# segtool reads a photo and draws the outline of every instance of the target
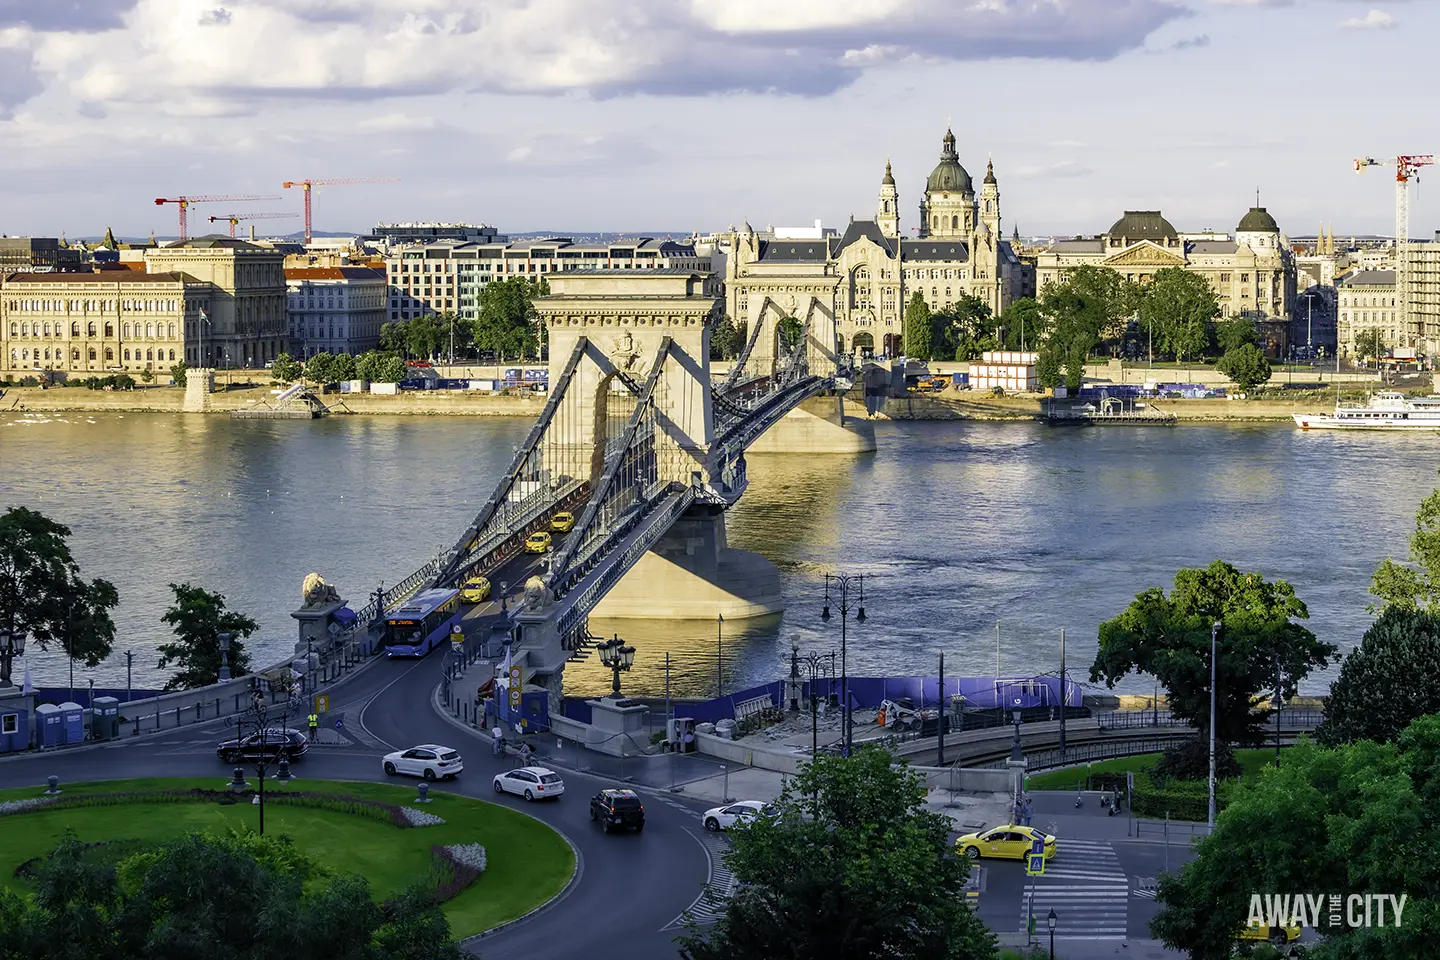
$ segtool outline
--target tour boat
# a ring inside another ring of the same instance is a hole
[[[1374,394],[1367,406],[1358,407],[1336,406],[1334,414],[1292,414],[1297,426],[1304,430],[1316,429],[1415,430],[1440,430],[1440,396],[1408,399],[1398,392],[1388,391]]]

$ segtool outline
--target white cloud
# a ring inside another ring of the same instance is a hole
[[[1389,13],[1376,9],[1371,9],[1364,18],[1351,18],[1341,21],[1339,25],[1343,28],[1350,29],[1387,29],[1395,27],[1397,23],[1396,19]]]
[[[1091,168],[1072,160],[1063,160],[1045,164],[1035,165],[1020,165],[1015,170],[1015,176],[1022,178],[1067,178],[1087,176],[1094,172]]]

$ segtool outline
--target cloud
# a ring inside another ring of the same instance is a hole
[[[1397,22],[1391,14],[1377,9],[1371,9],[1363,19],[1358,17],[1342,20],[1339,24],[1342,28],[1351,29],[1388,29],[1396,26]]]
[[[731,0],[718,4],[696,0],[613,0],[605,5],[586,0],[414,0],[402,6],[380,0],[244,0],[219,8],[210,0],[131,0],[106,4],[105,16],[82,18],[90,3],[0,1],[0,25],[14,23],[41,71],[82,101],[189,116],[223,116],[256,111],[273,99],[372,100],[449,92],[579,96],[692,96],[737,92],[824,97],[857,81],[867,71],[917,61],[944,63],[1016,58],[1103,62],[1140,47],[1154,30],[1189,14],[1170,0],[861,0]],[[19,8],[46,8],[41,22],[21,16]],[[91,37],[101,22],[124,29]]]
[[[1272,7],[1283,7],[1295,5],[1296,0],[1210,0],[1212,4],[1231,6]]]
[[[34,0],[0,0],[0,27],[25,27],[38,32],[103,32],[123,27],[126,15],[135,7],[138,0]]]
[[[18,107],[40,92],[43,86],[33,67],[30,55],[22,50],[0,48],[0,119],[9,119],[14,108]]]
[[[1211,42],[1211,38],[1207,35],[1202,34],[1193,37],[1181,39],[1171,44],[1170,50],[1178,50],[1202,48],[1209,46]]]
[[[1093,173],[1093,169],[1073,160],[1063,160],[1041,165],[1023,165],[1015,168],[1015,175],[1022,178],[1031,179],[1043,178],[1047,179],[1080,177],[1087,176]]]
[[[1232,162],[1227,159],[1221,159],[1214,162],[1209,167],[1216,170],[1231,168]]]

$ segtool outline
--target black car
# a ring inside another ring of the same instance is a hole
[[[611,788],[602,790],[590,800],[590,817],[592,821],[599,820],[603,831],[632,829],[637,832],[642,831],[645,823],[644,807],[635,791],[628,789]]]
[[[308,740],[303,732],[290,728],[272,728],[259,733],[224,741],[217,746],[217,754],[223,762],[232,764],[244,761],[264,760],[274,762],[284,759],[293,761],[305,755],[309,745]]]

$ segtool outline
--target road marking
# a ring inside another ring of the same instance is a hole
[[[1039,924],[1052,908],[1063,917],[1067,932],[1078,933],[1073,939],[1125,939],[1128,934],[1128,906],[1130,894],[1130,880],[1109,842],[1088,840],[1060,840],[1055,858],[1047,864],[1045,875],[1034,878],[1033,886],[1027,882],[1021,897],[1021,931],[1025,930],[1032,914]]]
[[[357,718],[357,725],[380,745],[386,747],[392,752],[400,749],[381,738],[368,728],[364,721],[366,712],[376,700],[398,682],[408,676],[408,674],[426,663],[428,658],[421,658],[415,664],[393,679],[369,698],[359,712]]]
[[[720,833],[708,833],[699,836],[688,828],[684,828],[705,850],[708,863],[708,883],[688,908],[663,928],[661,932],[685,929],[691,919],[702,925],[714,924],[723,914],[726,900],[733,894],[735,879],[724,860],[724,855],[729,849],[729,842]]]

